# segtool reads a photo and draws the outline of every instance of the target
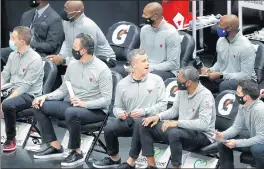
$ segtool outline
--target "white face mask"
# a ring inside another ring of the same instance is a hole
[[[9,46],[13,51],[17,51],[18,49],[18,48],[15,44],[13,40],[10,39],[9,42]]]

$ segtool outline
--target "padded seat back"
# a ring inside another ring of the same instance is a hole
[[[128,53],[132,50],[139,47],[140,43],[140,28],[134,24],[129,22],[123,21],[119,21],[121,22],[116,23],[110,27],[106,36],[108,41],[110,45],[114,51],[115,52],[117,61],[126,61]]]
[[[49,60],[47,59],[43,59],[44,65],[44,70],[43,87],[43,94],[46,94],[52,92],[52,88],[55,82],[57,75],[57,66]]]
[[[258,82],[258,84],[260,84],[264,83],[264,44],[258,41],[255,41],[251,40],[251,43],[257,48],[255,62],[254,68],[257,76]],[[264,87],[263,84],[262,86]]]
[[[177,94],[176,92],[178,91],[177,78],[168,78],[170,79],[166,79],[164,83],[165,83],[166,91],[165,90],[166,94],[166,98],[168,98],[168,107],[171,107],[172,106]]]
[[[193,37],[188,34],[188,33],[181,31],[179,31],[179,33],[182,37],[181,46],[181,53],[180,57],[181,59],[180,63],[180,67],[184,67],[188,66],[189,62],[193,60],[193,52],[195,47],[195,43]]]
[[[113,70],[111,70],[113,83],[113,88],[112,99],[111,103],[109,107],[109,115],[112,116],[113,116],[113,108],[115,99],[116,87],[119,81],[123,79],[122,75],[119,73]]]
[[[238,112],[239,104],[235,97],[235,95],[236,91],[232,90],[226,90],[221,93],[215,98],[216,110],[216,121],[215,128],[219,130],[219,131],[223,131],[229,128],[233,123]]]

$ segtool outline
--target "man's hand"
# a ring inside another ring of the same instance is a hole
[[[225,145],[231,149],[235,148],[236,146],[236,140],[234,139],[230,139],[232,140],[227,140],[227,143]]]
[[[218,131],[219,130],[215,130],[215,139],[219,140],[223,140],[224,138],[224,137],[223,133]]]
[[[212,72],[211,71],[209,68],[205,67],[202,67],[204,68],[200,68],[202,69],[200,70],[202,75],[207,75]]]
[[[220,79],[221,72],[213,72],[208,75],[210,79],[215,80]]]
[[[162,131],[164,132],[170,127],[177,127],[178,125],[178,121],[168,120],[164,121],[164,123],[162,125]]]
[[[118,117],[123,120],[126,120],[128,116],[128,114],[124,111],[118,113]]]
[[[41,106],[42,108],[43,104],[47,98],[47,96],[45,95],[42,96],[38,97],[34,99],[32,103],[32,107],[37,108],[35,109],[40,109]]]
[[[116,65],[117,61],[115,59],[109,58],[107,60],[107,64],[109,68],[114,68]]]
[[[48,55],[46,58],[53,62],[53,63],[57,65],[61,65],[63,62],[64,58],[60,56],[56,55]]]
[[[263,98],[264,96],[264,89],[262,89],[260,90],[260,94],[259,98]]]
[[[142,110],[138,109],[134,109],[136,110],[131,111],[130,117],[134,119],[141,117],[143,114]]]
[[[142,121],[142,125],[146,127],[147,126],[151,123],[152,123],[150,127],[152,127],[156,125],[160,119],[159,116],[151,116],[153,117],[144,118]]]
[[[79,98],[75,97],[70,99],[71,103],[74,107],[79,107],[86,108],[86,106],[85,102],[81,101]]]

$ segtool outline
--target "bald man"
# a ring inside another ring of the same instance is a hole
[[[150,68],[151,73],[158,74],[164,81],[168,78],[175,77],[180,66],[181,43],[181,39],[179,34],[175,27],[164,20],[163,15],[163,10],[161,5],[157,2],[153,2],[146,5],[143,11],[143,15],[142,15],[145,25],[141,28],[140,41],[141,41],[140,48],[145,50],[148,56],[149,56]]]
[[[64,31],[66,36],[60,51],[59,55],[51,55],[47,57],[57,65],[64,65],[59,67],[59,74],[56,83],[55,88],[59,87],[61,83],[60,75],[64,74],[66,67],[74,58],[72,55],[72,46],[75,38],[78,34],[82,33],[87,34],[93,38],[95,45],[95,53],[94,51],[95,56],[102,60],[110,67],[115,67],[116,63],[116,57],[114,52],[110,46],[106,38],[101,30],[95,22],[89,18],[85,16],[84,11],[84,5],[82,1],[75,0],[77,1],[67,1],[64,6],[64,10],[60,17],[64,20],[63,25]]]
[[[217,32],[220,38],[218,39],[216,48],[217,54],[217,61],[212,68],[202,68],[201,74],[208,75],[211,81],[200,81],[210,90],[214,93],[219,92],[226,90],[236,90],[238,83],[238,81],[242,80],[246,80],[250,79],[257,82],[257,78],[254,69],[255,58],[256,54],[252,44],[247,38],[240,33],[239,28],[239,20],[237,16],[233,15],[225,15],[221,17],[220,22],[217,28]]]

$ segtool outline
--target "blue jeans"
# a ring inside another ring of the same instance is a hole
[[[256,168],[259,169],[263,168],[264,166],[264,144],[257,144],[250,147],[237,148],[233,149],[236,150],[237,149],[239,151],[251,153],[255,161]],[[218,145],[220,156],[220,168],[230,168],[228,169],[234,168],[234,161],[233,154],[233,150],[227,147],[223,144],[222,143]]]

